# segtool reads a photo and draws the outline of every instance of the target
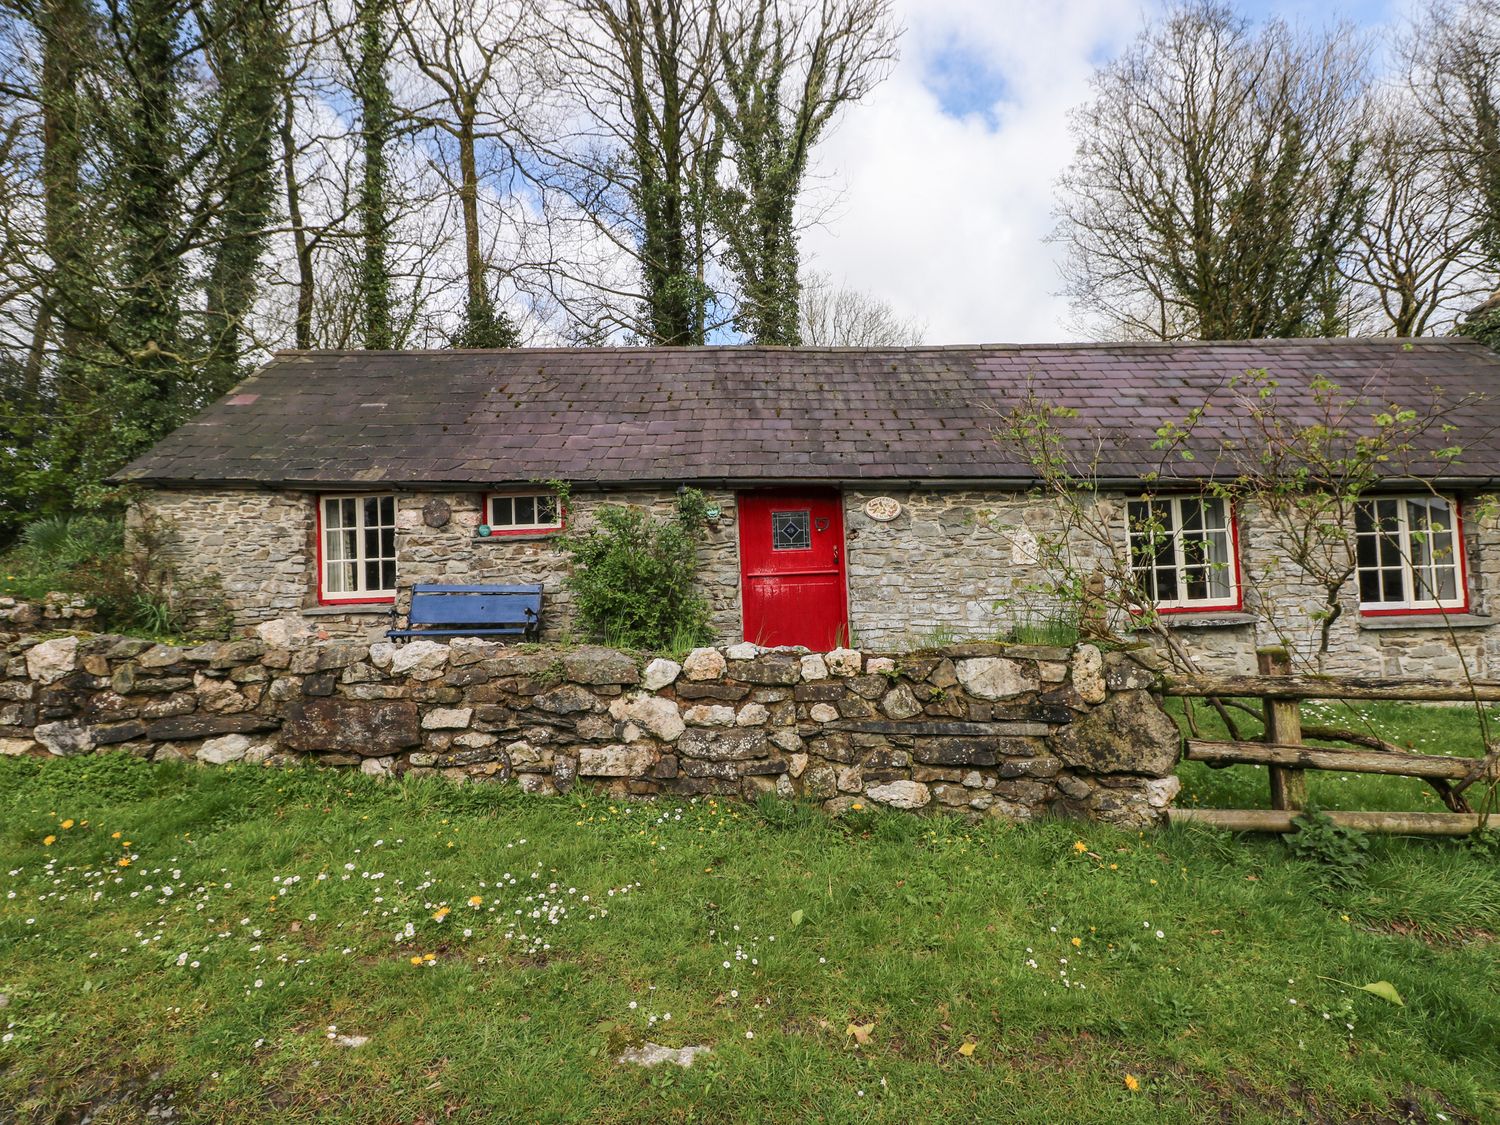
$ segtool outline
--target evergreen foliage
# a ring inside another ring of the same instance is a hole
[[[675,649],[703,641],[708,637],[709,606],[694,584],[698,570],[697,544],[705,524],[705,499],[696,489],[682,490],[675,514],[660,520],[639,507],[610,505],[597,510],[594,527],[568,533],[563,545],[575,562],[567,579],[582,630],[592,639],[623,647],[642,649]]]

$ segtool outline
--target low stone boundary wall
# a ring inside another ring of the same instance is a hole
[[[832,812],[860,803],[1021,819],[1056,813],[1133,825],[1153,822],[1177,791],[1178,731],[1152,694],[1155,662],[1151,653],[972,644],[890,658],[846,649],[823,653],[742,645],[694,650],[681,664],[602,648],[509,646],[475,639],[366,644],[317,638],[272,622],[255,638],[176,647],[125,637],[91,634],[19,639],[5,648],[0,678],[0,753],[71,756],[114,748],[149,758],[278,764],[312,761],[381,776],[408,774],[514,782],[530,793],[560,793],[582,784],[604,788],[613,796],[774,794],[819,800]]]

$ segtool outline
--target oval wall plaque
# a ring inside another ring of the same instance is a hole
[[[901,506],[898,501],[890,497],[874,497],[865,504],[865,512],[871,519],[881,522],[888,522],[894,519],[900,514]]]

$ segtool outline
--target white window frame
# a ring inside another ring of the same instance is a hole
[[[1190,565],[1186,556],[1183,511],[1183,504],[1219,505],[1223,512],[1223,529],[1227,558],[1223,564],[1223,571],[1228,583],[1228,594],[1222,597],[1158,599],[1152,603],[1152,608],[1169,612],[1232,610],[1241,607],[1238,542],[1234,507],[1228,499],[1202,496],[1161,496],[1157,497],[1140,497],[1126,502],[1125,515],[1127,542],[1131,573],[1143,590],[1152,588],[1140,576],[1158,569],[1155,565],[1137,565],[1135,541],[1139,534],[1131,526],[1130,508],[1132,504],[1144,503],[1169,507],[1172,518],[1171,536],[1173,553],[1173,568],[1179,592],[1188,589],[1187,571]]]
[[[1458,499],[1451,495],[1371,495],[1360,503],[1372,505],[1387,501],[1397,503],[1397,543],[1399,552],[1403,598],[1398,601],[1365,602],[1362,581],[1365,574],[1390,568],[1359,566],[1358,555],[1359,538],[1372,536],[1361,532],[1356,523],[1356,586],[1361,614],[1386,615],[1413,612],[1466,612],[1468,605],[1466,562],[1462,531],[1462,512]],[[1435,503],[1446,505],[1449,520],[1442,531],[1452,564],[1440,563],[1439,552],[1444,549],[1434,544],[1423,567],[1430,589],[1436,589],[1436,571],[1452,569],[1454,578],[1454,595],[1451,599],[1415,597],[1419,587],[1417,555],[1412,539],[1411,510],[1413,504],[1431,505]],[[1372,535],[1378,539],[1384,536],[1378,531]]]
[[[554,490],[517,490],[486,493],[482,522],[489,527],[491,536],[501,536],[520,533],[537,534],[563,530],[566,512],[561,498]],[[512,505],[512,517],[514,513],[514,500],[519,498],[531,498],[534,502],[543,501],[550,503],[554,509],[555,517],[551,522],[507,523],[502,524],[494,522],[496,500],[509,500]]]
[[[319,564],[318,587],[320,602],[327,604],[383,602],[393,601],[397,592],[395,579],[390,588],[371,588],[366,583],[366,566],[370,561],[386,562],[397,563],[396,544],[397,499],[393,493],[345,493],[319,495]],[[366,522],[365,501],[391,501],[391,523],[374,523],[374,529],[391,529],[391,553],[377,555],[373,559],[365,553],[366,532],[372,527]],[[333,557],[334,533],[350,530],[341,523],[336,527],[330,517],[330,506],[349,500],[355,501],[355,554],[352,560]],[[355,589],[330,591],[330,568],[350,562],[354,563]]]

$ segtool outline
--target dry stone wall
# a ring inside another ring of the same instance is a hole
[[[1150,693],[1157,679],[1153,654],[978,644],[897,656],[735,646],[694,650],[681,663],[596,647],[507,646],[476,639],[390,643],[319,639],[275,621],[256,637],[181,648],[106,634],[22,637],[4,647],[0,675],[0,753],[66,756],[116,749],[151,758],[278,765],[309,762],[382,776],[421,775],[518,784],[527,793],[556,794],[585,784],[621,797],[772,794],[816,800],[835,813],[858,803],[1024,820],[1052,813],[1140,826],[1155,821],[1177,791],[1178,731]]]

